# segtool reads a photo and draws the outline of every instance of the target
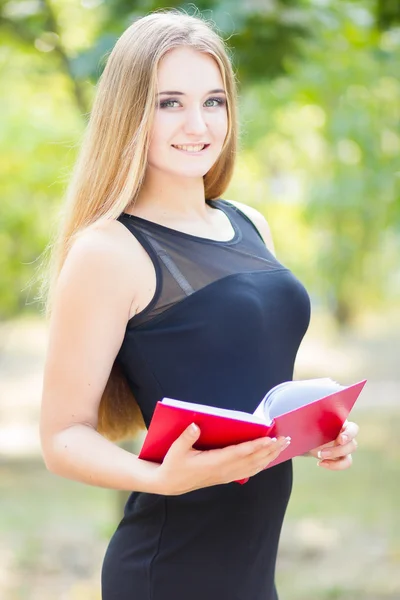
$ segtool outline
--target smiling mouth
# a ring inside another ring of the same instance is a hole
[[[206,149],[211,145],[209,144],[190,144],[186,145],[172,145],[172,147],[180,151],[192,154],[198,154],[202,151]]]

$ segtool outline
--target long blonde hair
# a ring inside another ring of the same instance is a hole
[[[60,225],[53,242],[48,246],[51,250],[50,265],[42,279],[42,295],[46,303],[46,315],[50,316],[55,286],[66,257],[76,237],[88,227],[102,219],[115,219],[135,201],[144,179],[157,92],[157,66],[167,52],[179,46],[187,46],[212,56],[219,66],[227,95],[228,131],[220,156],[204,178],[206,200],[217,198],[226,190],[232,176],[237,147],[237,126],[236,81],[225,44],[210,24],[203,19],[177,10],[153,12],[135,21],[119,38],[108,58],[106,66],[98,82],[94,103],[78,157],[68,187]],[[115,361],[102,396],[99,409],[98,431],[111,440],[128,438],[144,427],[143,418],[123,373]]]

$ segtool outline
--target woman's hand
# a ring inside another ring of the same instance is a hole
[[[230,482],[251,477],[266,468],[290,443],[287,438],[282,437],[277,439],[265,437],[216,450],[202,451],[196,450],[192,447],[199,437],[200,429],[192,423],[172,445],[163,462],[153,473],[155,480],[155,487],[161,495],[178,495],[197,489]]]
[[[345,421],[340,433],[334,441],[319,447],[309,452],[309,455],[319,459],[318,465],[326,468],[330,470],[343,470],[349,468],[352,464],[352,453],[356,450],[358,445],[355,439],[359,431],[359,427],[356,423]]]

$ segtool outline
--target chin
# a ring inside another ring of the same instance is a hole
[[[176,170],[178,169],[167,168],[157,169],[175,177],[180,178],[203,178],[208,172],[212,168],[212,164],[206,166],[189,169],[191,168]]]

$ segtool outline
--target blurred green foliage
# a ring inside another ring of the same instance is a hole
[[[0,317],[8,317],[29,306],[37,310],[34,300],[36,287],[30,285],[39,256],[49,239],[90,108],[97,79],[101,72],[106,54],[125,27],[136,17],[162,7],[180,7],[192,14],[198,11],[215,23],[230,46],[240,82],[243,135],[238,170],[227,196],[251,203],[264,212],[271,223],[280,258],[298,272],[317,300],[329,306],[340,323],[348,323],[362,307],[374,307],[397,294],[400,286],[397,259],[399,248],[400,199],[398,158],[400,146],[399,113],[400,4],[390,0],[326,1],[308,0],[271,0],[260,3],[225,0],[199,0],[196,4],[177,2],[155,2],[151,0],[0,0],[0,82],[3,92],[0,102],[2,125],[0,131]]]
[[[267,85],[259,83],[245,93],[243,111],[246,130],[245,143],[248,165],[252,156],[257,155],[258,172],[255,180],[265,182],[261,195],[268,198],[268,211],[275,229],[276,215],[282,214],[282,227],[278,229],[277,245],[314,292],[325,301],[340,323],[348,323],[362,308],[379,306],[385,299],[398,297],[400,288],[398,262],[400,247],[400,177],[399,161],[400,143],[400,81],[398,77],[400,62],[400,30],[378,33],[368,12],[358,13],[359,25],[351,9],[346,13],[338,3],[323,28],[323,35],[308,41],[303,51],[303,60],[291,65],[289,75],[279,78]],[[251,190],[251,181],[242,178],[242,194],[245,186]],[[254,201],[259,190],[251,195]],[[290,224],[294,230],[289,236]]]

